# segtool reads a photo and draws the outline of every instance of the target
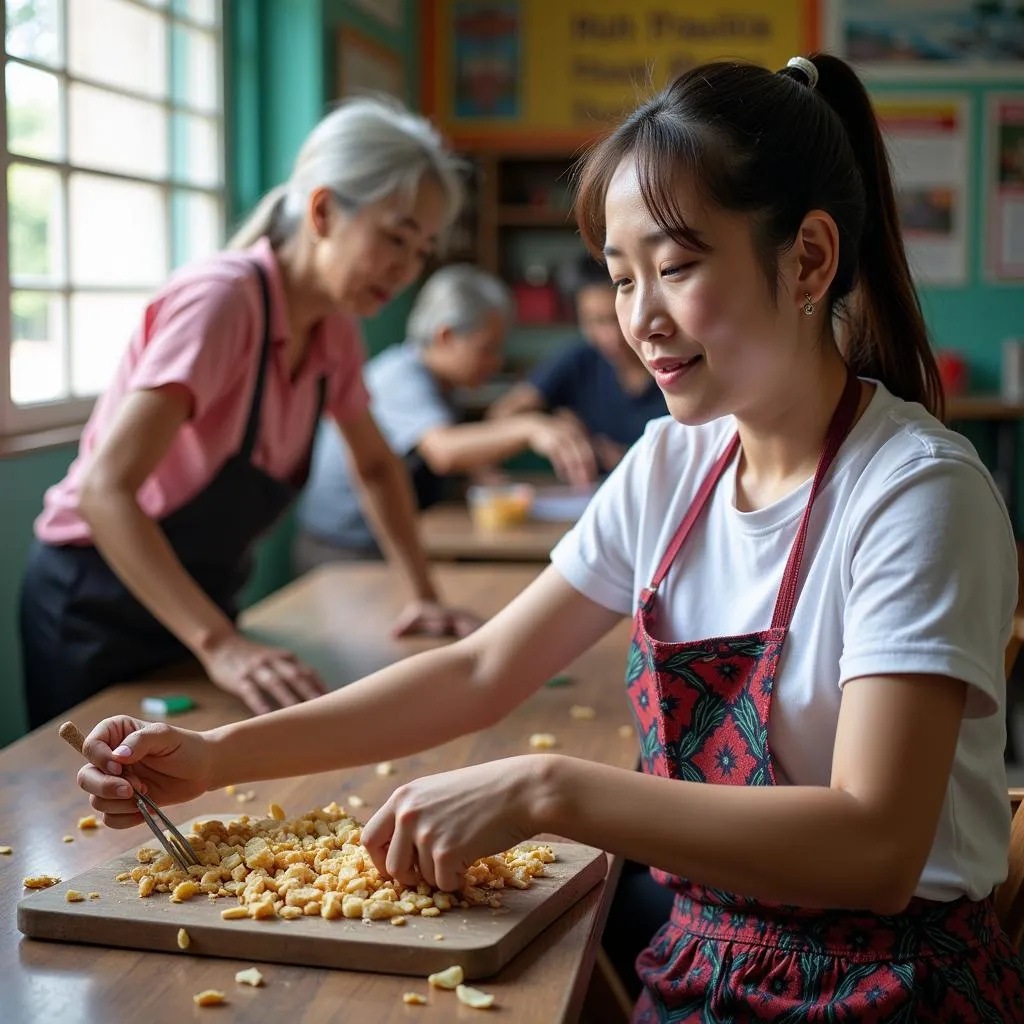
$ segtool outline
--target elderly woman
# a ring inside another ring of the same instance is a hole
[[[380,353],[366,365],[364,377],[370,394],[372,414],[391,447],[409,466],[421,510],[438,500],[443,478],[483,469],[529,448],[552,462],[559,475],[571,483],[588,482],[596,474],[596,458],[579,425],[535,411],[495,421],[463,423],[454,389],[479,386],[500,368],[504,340],[513,310],[508,290],[500,280],[479,268],[462,264],[448,266],[432,274],[419,293],[407,325],[407,340]],[[336,433],[323,428],[317,437],[309,483],[299,505],[301,532],[296,545],[296,567],[305,570],[323,561],[346,557],[374,557],[377,551],[372,532],[365,519],[361,491]]]
[[[25,697],[34,728],[112,683],[142,677],[193,653],[214,683],[258,712],[316,696],[324,687],[313,671],[289,652],[254,641],[235,628],[239,592],[248,577],[253,547],[289,507],[305,480],[315,425],[323,413],[348,450],[371,503],[381,510],[382,535],[415,596],[401,619],[405,631],[467,630],[471,622],[441,607],[415,529],[415,508],[407,474],[374,423],[362,378],[363,347],[357,317],[371,316],[418,277],[461,204],[457,161],[428,122],[396,106],[362,98],[341,104],[315,127],[300,149],[290,178],[267,195],[224,252],[181,269],[151,298],[108,389],[95,406],[69,474],[47,492],[23,582],[20,621]]]

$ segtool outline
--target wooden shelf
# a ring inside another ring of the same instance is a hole
[[[987,421],[1024,419],[1024,403],[1007,401],[997,394],[969,394],[946,397],[946,416],[948,420],[973,421]]]
[[[542,206],[503,204],[497,208],[497,222],[499,226],[520,227],[548,227],[575,228],[572,211]]]

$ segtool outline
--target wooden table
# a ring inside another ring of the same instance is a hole
[[[547,563],[551,550],[571,527],[573,523],[528,521],[524,524],[494,531],[479,530],[474,525],[464,504],[443,503],[426,510],[420,517],[421,536],[425,550],[431,559],[447,561],[490,561]]]
[[[436,997],[428,1007],[405,1007],[400,999],[410,982],[402,977],[265,965],[266,987],[255,990],[234,984],[234,971],[249,965],[234,961],[29,941],[16,930],[15,913],[25,875],[45,871],[66,877],[146,840],[145,830],[79,832],[76,819],[90,810],[74,779],[80,761],[49,726],[0,751],[0,843],[14,847],[13,855],[0,858],[0,1020],[20,1024],[153,1024],[199,1020],[309,1024],[331,1021],[374,1024],[414,1020],[423,1024],[482,1019],[479,1012]],[[273,799],[295,814],[355,791],[368,801],[368,814],[398,784],[414,776],[528,751],[527,738],[537,730],[556,733],[564,752],[625,767],[636,764],[636,740],[618,735],[620,726],[631,721],[622,680],[628,626],[624,623],[570,667],[570,685],[542,689],[496,727],[397,762],[398,774],[379,779],[371,768],[254,784],[260,808]],[[343,565],[322,568],[261,603],[246,616],[245,627],[256,635],[286,643],[316,665],[335,687],[433,644],[429,641],[392,641],[387,631],[398,611],[400,593],[383,566]],[[496,994],[502,1021],[541,1024],[577,1020],[594,961],[611,887],[603,882],[482,988]],[[238,702],[186,672],[148,683],[118,686],[84,703],[69,714],[84,730],[113,713],[138,713],[141,696],[170,692],[186,692],[198,700],[198,709],[173,720],[190,728],[209,728],[244,714]],[[537,567],[447,566],[437,572],[446,597],[486,614],[495,612],[535,577]],[[177,820],[224,810],[226,795],[217,791],[173,810]],[[211,1011],[196,1009],[190,996],[205,988],[224,988],[232,1004]],[[592,722],[571,719],[572,704],[591,704],[598,713]]]

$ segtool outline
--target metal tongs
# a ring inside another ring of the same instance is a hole
[[[126,779],[133,790],[136,806],[145,821],[164,849],[178,865],[181,869],[187,872],[190,865],[198,865],[200,861],[192,846],[159,807]],[[73,722],[67,721],[60,726],[59,736],[82,755],[85,737]],[[154,814],[167,829],[167,834],[163,831],[154,819]]]

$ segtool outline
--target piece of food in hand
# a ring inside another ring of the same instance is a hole
[[[185,950],[189,948],[190,944],[190,937],[185,928],[179,928],[177,935],[177,945],[179,949]]]
[[[573,705],[570,709],[570,715],[573,719],[580,720],[592,720],[596,718],[596,712],[593,707],[578,705]]]
[[[434,987],[449,990],[455,990],[464,981],[464,973],[463,969],[460,965],[456,964],[442,971],[434,973],[428,976],[428,984]]]
[[[547,733],[536,733],[530,736],[529,744],[532,749],[549,749],[557,746],[557,739],[553,734]]]
[[[98,823],[96,817],[90,814],[79,818],[77,827],[81,830],[95,829],[98,828]]]
[[[30,876],[23,879],[23,884],[25,888],[34,889],[42,889],[50,887],[57,884],[62,880],[58,877],[45,874],[34,876]]]
[[[66,892],[65,900],[70,903],[85,901],[86,897],[81,892],[71,889]]]
[[[405,992],[402,998],[405,1005],[426,1005],[428,1001],[423,995],[415,992]]]
[[[214,1006],[226,1003],[226,996],[224,992],[210,989],[202,991],[193,995],[193,999],[194,1003],[201,1007]]]
[[[252,987],[260,987],[263,983],[263,977],[259,970],[254,966],[236,973],[235,978],[236,983],[249,985]]]
[[[456,996],[461,1003],[475,1009],[489,1009],[493,1006],[495,999],[494,995],[485,993],[478,989],[460,984],[456,989]]]

